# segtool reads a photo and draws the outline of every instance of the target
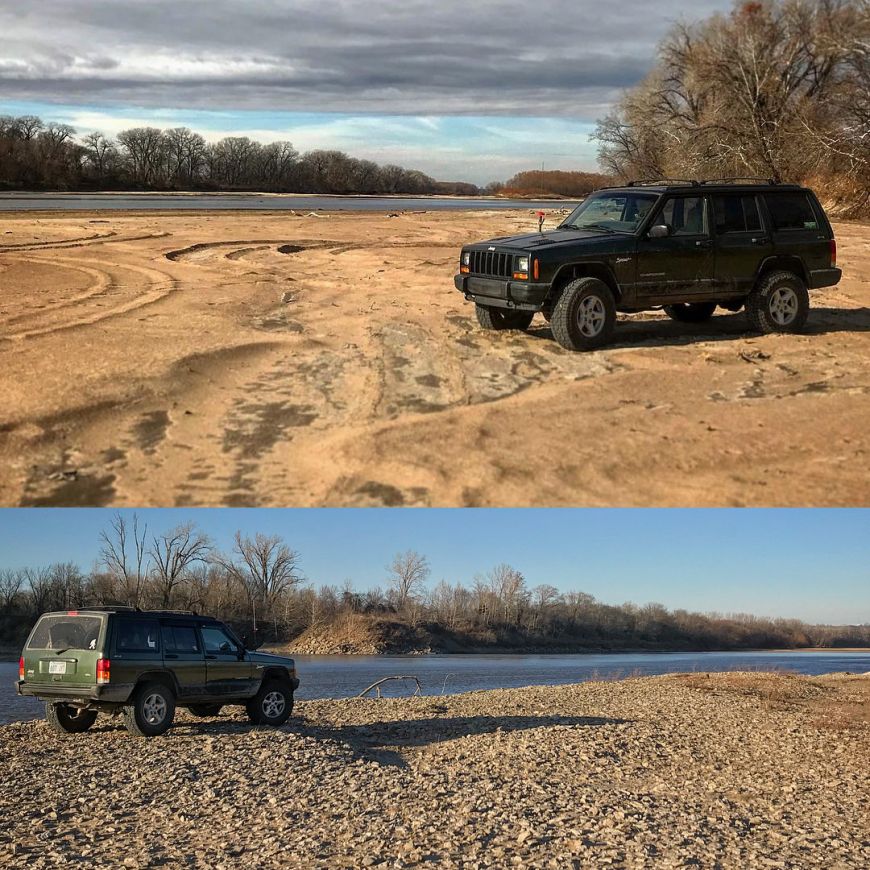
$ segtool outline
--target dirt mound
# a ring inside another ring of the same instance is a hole
[[[402,622],[370,617],[356,613],[331,622],[314,625],[293,641],[286,649],[289,653],[314,655],[321,654],[337,655],[413,654],[430,651],[425,632],[413,628]]]

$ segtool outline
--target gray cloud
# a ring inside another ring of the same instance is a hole
[[[160,0],[42,0],[37,4],[0,0],[0,31],[5,35],[0,67],[0,92],[9,100],[220,109],[246,109],[427,114],[523,114],[592,117],[645,74],[653,58],[655,44],[681,14],[699,17],[728,8],[730,0],[700,0],[691,6],[677,0],[623,0],[613,3],[549,0],[541,3],[396,0],[218,0],[187,2]]]

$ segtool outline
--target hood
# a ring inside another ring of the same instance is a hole
[[[248,655],[253,662],[265,664],[279,664],[291,667],[295,665],[294,661],[291,657],[283,656],[277,654],[248,650]]]
[[[497,238],[481,242],[475,243],[475,247],[490,245],[501,247],[518,248],[524,250],[533,250],[580,242],[618,238],[623,236],[619,234],[604,233],[593,230],[563,229],[545,231],[541,233],[535,232]]]

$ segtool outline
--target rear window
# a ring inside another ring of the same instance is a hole
[[[752,195],[726,195],[724,196],[717,196],[713,199],[716,231],[719,236],[730,233],[748,232],[760,230],[761,225],[756,197]]]
[[[792,194],[770,194],[766,196],[766,200],[773,224],[774,229],[779,230],[800,229],[815,230],[819,228],[818,222],[809,199],[806,194],[800,193]]]
[[[57,650],[64,649],[93,650],[97,648],[103,621],[101,617],[93,616],[63,615],[47,615],[40,618],[27,644],[27,649],[38,649]]]
[[[159,629],[158,624],[155,620],[124,619],[117,619],[116,630],[115,651],[120,652],[146,652],[155,653],[160,651],[159,638]]]

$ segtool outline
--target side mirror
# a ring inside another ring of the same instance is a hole
[[[669,237],[671,234],[671,228],[666,225],[656,225],[651,227],[648,233],[648,237],[652,239],[656,239]]]

